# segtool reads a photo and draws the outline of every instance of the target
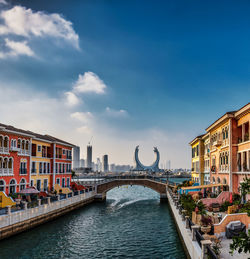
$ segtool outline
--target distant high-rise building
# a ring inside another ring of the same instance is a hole
[[[79,146],[75,146],[73,149],[73,169],[79,168],[80,166],[80,148]]]
[[[87,147],[87,166],[88,168],[92,168],[92,147],[93,146],[89,145]]]
[[[85,167],[85,160],[84,159],[80,159],[80,167],[83,168]]]
[[[116,172],[116,165],[115,164],[111,164],[110,167],[110,171],[112,172]]]
[[[103,172],[108,172],[109,168],[108,167],[108,155],[104,155],[103,158]]]
[[[97,171],[99,171],[99,173],[102,169],[102,164],[100,158],[97,158],[97,164],[96,162],[97,166]]]

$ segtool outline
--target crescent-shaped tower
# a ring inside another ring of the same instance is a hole
[[[154,147],[154,152],[156,156],[155,162],[151,165],[150,166],[146,166],[141,163],[139,159],[138,152],[139,154],[139,146],[136,146],[134,154],[135,165],[135,169],[134,167],[133,171],[143,171],[158,172],[160,171],[159,166],[160,155],[158,150],[157,147]]]

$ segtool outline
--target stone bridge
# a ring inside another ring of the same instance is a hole
[[[141,179],[116,179],[110,180],[106,182],[98,184],[96,187],[96,191],[97,193],[96,198],[99,200],[106,200],[106,193],[113,188],[125,185],[139,185],[150,188],[151,189],[159,193],[160,195],[160,200],[163,201],[167,199],[166,190],[167,185],[168,184],[157,181],[151,179],[143,178]]]

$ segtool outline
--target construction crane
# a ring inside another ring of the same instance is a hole
[[[88,143],[89,146],[93,138],[93,136],[91,136],[91,138]]]

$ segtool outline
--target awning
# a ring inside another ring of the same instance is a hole
[[[22,194],[39,194],[39,191],[33,187],[29,187],[31,188],[24,189],[17,193]]]
[[[187,190],[198,189],[202,189],[216,187],[223,186],[227,186],[227,184],[209,184],[207,185],[203,185],[193,186],[185,187],[181,187],[182,190]]]

